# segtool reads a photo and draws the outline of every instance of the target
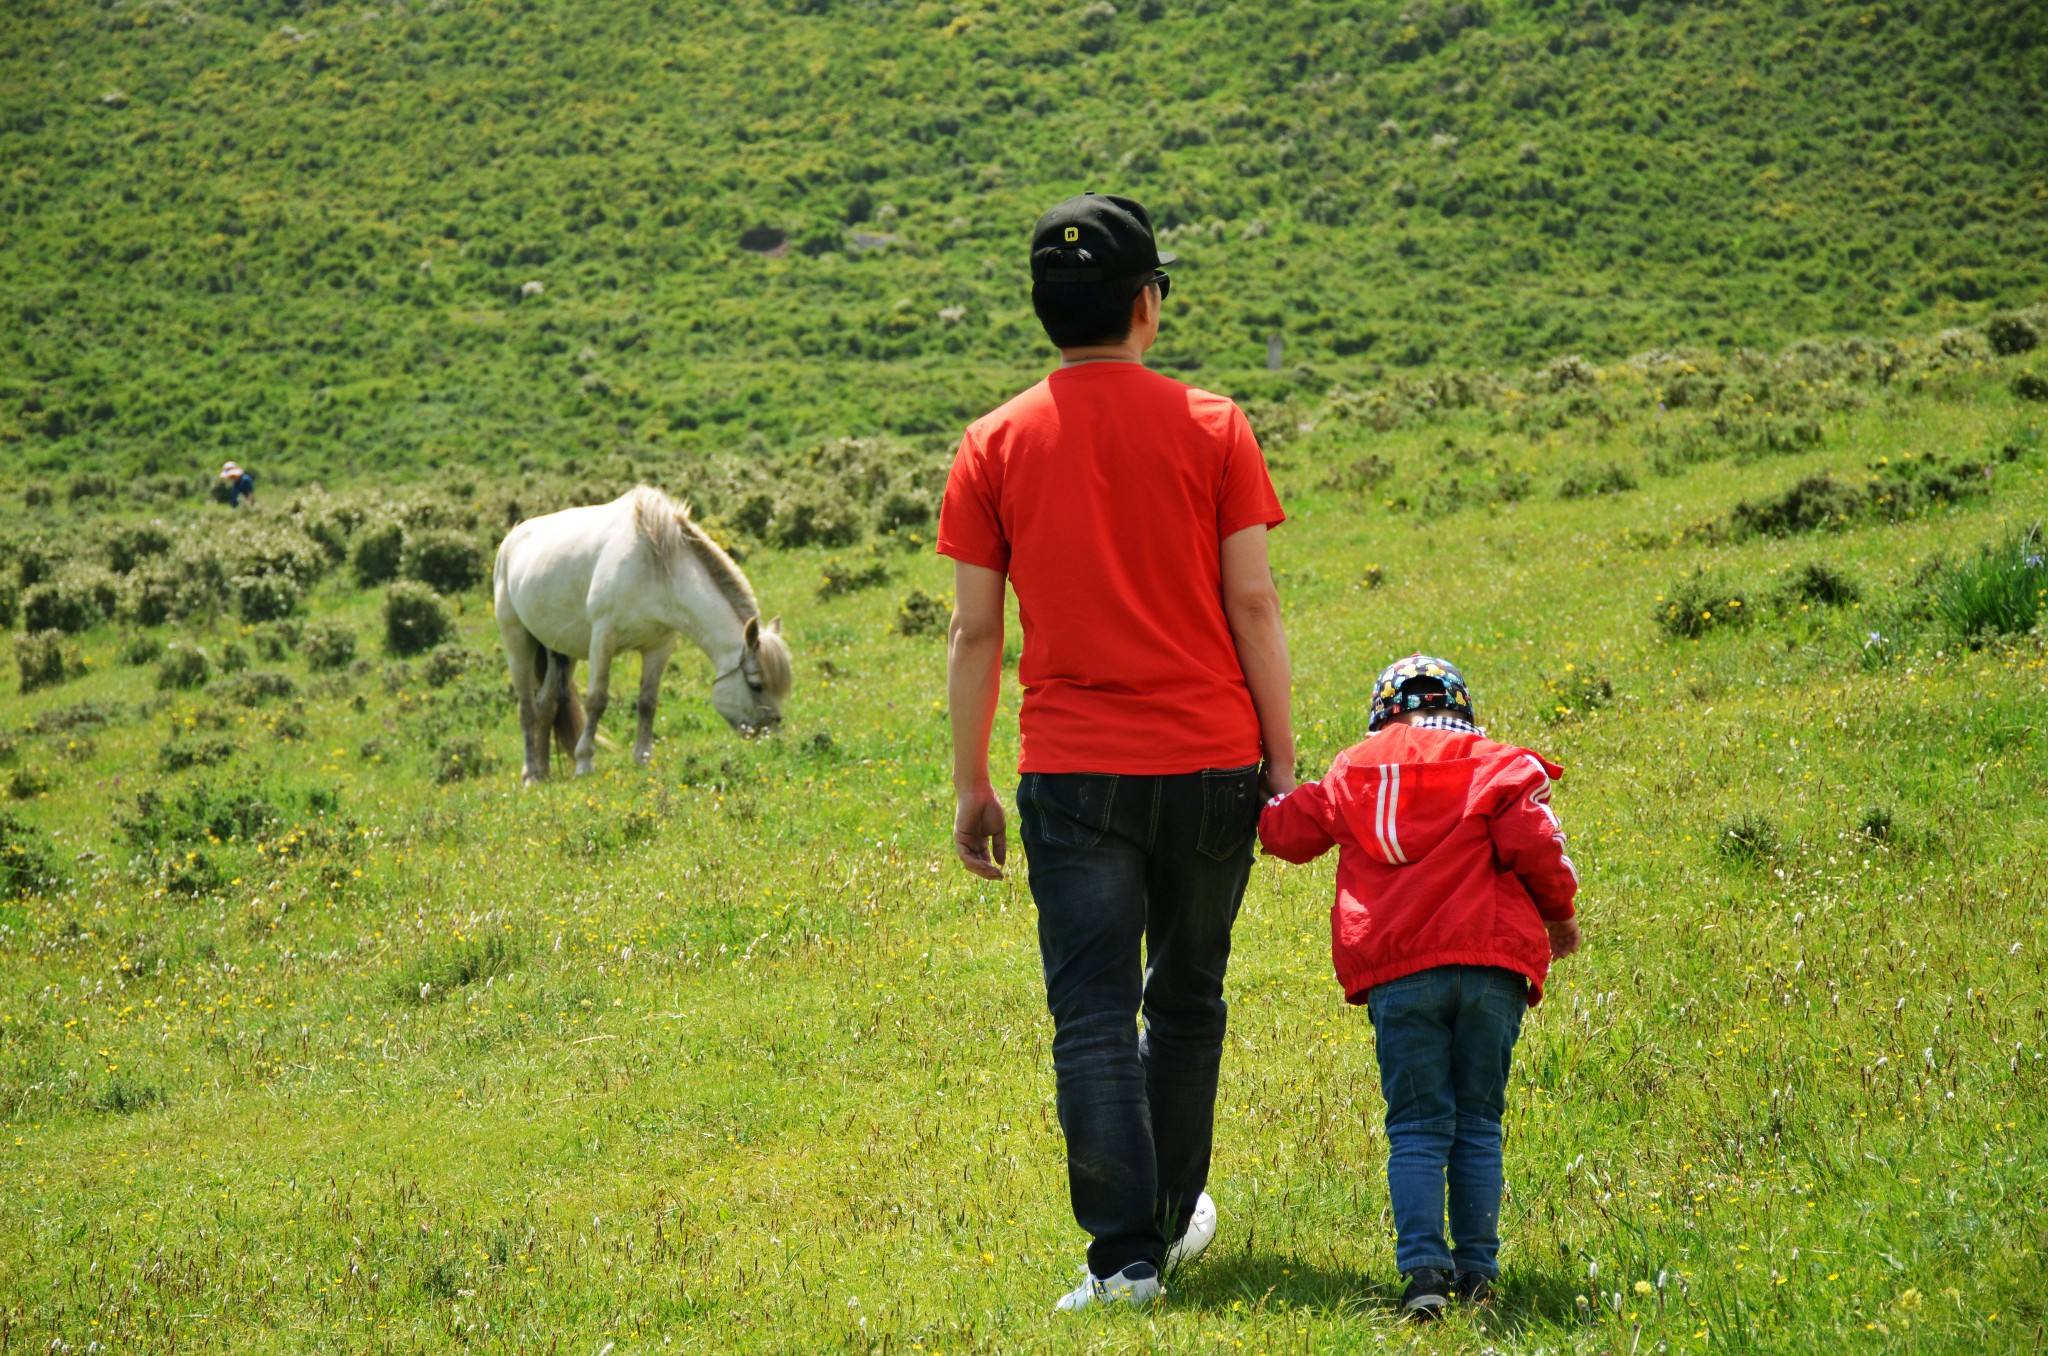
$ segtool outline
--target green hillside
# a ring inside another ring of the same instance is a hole
[[[0,21],[0,455],[20,465],[186,474],[231,455],[289,479],[457,460],[495,464],[785,445],[817,435],[892,433],[941,442],[1043,361],[1017,263],[1025,226],[1046,202],[1090,186],[1148,199],[1185,262],[1162,363],[1235,393],[1368,385],[1397,368],[1525,364],[1572,350],[1600,362],[1659,345],[1776,348],[1798,336],[1933,330],[2041,298],[2048,222],[2048,43],[2030,2],[1483,4],[1483,0],[1227,5],[1211,0],[772,4],[228,3],[11,4]],[[1274,333],[1285,337],[1285,372],[1260,372]],[[787,252],[771,258],[740,247],[748,231]]]

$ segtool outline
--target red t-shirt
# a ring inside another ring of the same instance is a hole
[[[1220,543],[1252,525],[1276,526],[1285,518],[1249,423],[1233,402],[1123,361],[1065,367],[968,428],[951,470],[940,515],[937,550],[955,560],[1004,572],[1017,592],[1023,624],[1020,771],[1173,774],[1258,762],[1259,726],[1221,602]]]

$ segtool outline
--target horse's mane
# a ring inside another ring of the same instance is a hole
[[[759,616],[759,605],[748,581],[732,558],[691,518],[688,504],[678,504],[660,491],[641,484],[628,492],[636,530],[662,563],[673,568],[684,551],[689,552],[704,569],[714,585],[742,620]]]

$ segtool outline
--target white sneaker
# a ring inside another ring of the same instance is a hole
[[[1069,1312],[1081,1310],[1094,1305],[1123,1305],[1139,1307],[1158,1301],[1165,1293],[1156,1268],[1148,1263],[1138,1262],[1131,1264],[1115,1275],[1106,1279],[1088,1275],[1074,1291],[1061,1298],[1056,1307],[1057,1311]]]
[[[1210,1195],[1205,1191],[1199,1195],[1187,1231],[1166,1249],[1163,1268],[1169,1272],[1192,1262],[1204,1252],[1214,1238],[1217,1225],[1216,1207]]]

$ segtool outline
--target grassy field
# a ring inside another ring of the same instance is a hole
[[[776,544],[787,503],[734,536],[768,610],[787,618],[800,686],[782,734],[744,743],[712,714],[701,660],[673,665],[651,768],[606,750],[593,777],[519,789],[516,732],[482,588],[461,583],[509,510],[608,485],[461,473],[316,491],[269,484],[253,513],[83,479],[8,488],[6,604],[23,630],[8,646],[0,901],[0,1351],[1508,1351],[2035,1351],[2042,1342],[2048,1109],[2042,733],[2048,714],[2037,521],[2048,507],[2039,348],[2002,357],[1974,330],[1891,345],[1808,343],[1774,359],[1661,354],[1600,368],[1578,363],[1289,407],[1266,437],[1292,520],[1275,538],[1309,772],[1363,731],[1362,682],[1386,657],[1424,646],[1465,666],[1490,729],[1565,764],[1558,802],[1586,876],[1587,941],[1525,1026],[1508,1114],[1505,1294],[1496,1314],[1420,1332],[1397,1325],[1371,1030],[1327,973],[1330,866],[1257,868],[1238,933],[1214,1183],[1223,1232],[1153,1314],[1057,1320],[1048,1310],[1082,1260],[1066,1203],[1028,890],[975,882],[949,864],[941,642],[917,624],[948,575],[869,471],[927,484],[944,458],[872,445],[781,468],[870,512],[830,546]],[[393,589],[453,629],[411,658],[386,652]],[[685,462],[630,468],[690,493]],[[444,587],[389,585],[385,565]],[[997,757],[1015,750],[1011,694]]]

